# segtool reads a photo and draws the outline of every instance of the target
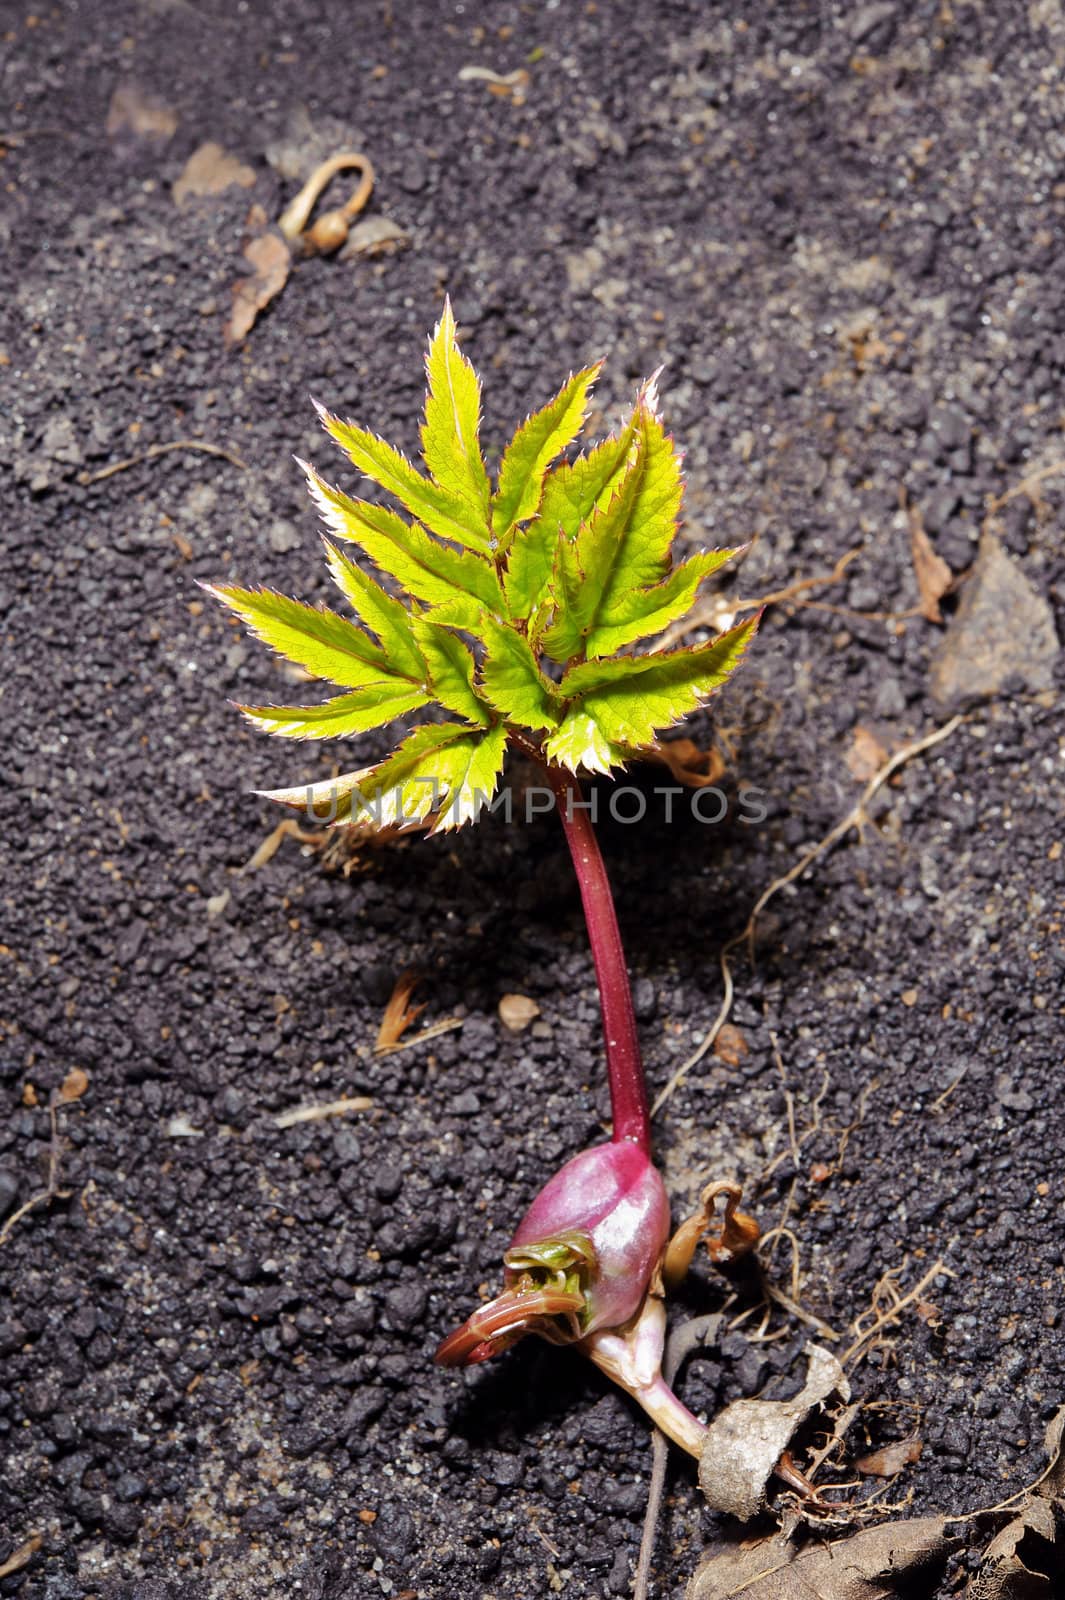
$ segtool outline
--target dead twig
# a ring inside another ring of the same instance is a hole
[[[38,137],[56,137],[71,141],[75,135],[68,130],[55,126],[41,126],[22,130],[0,133],[0,144],[9,146],[30,139]]]
[[[465,1018],[457,1017],[443,1019],[426,1027],[411,1037],[403,1039],[396,1043],[374,1051],[375,1058],[382,1058],[414,1047],[431,1039],[462,1027]]]
[[[425,1009],[425,1003],[414,1005],[410,1004],[412,994],[421,977],[414,969],[408,969],[399,975],[383,1014],[374,1045],[374,1053],[379,1055],[397,1044],[405,1032]]]
[[[326,1119],[351,1113],[370,1110],[374,1103],[372,1099],[364,1096],[343,1097],[334,1101],[300,1107],[278,1114],[272,1119],[275,1128],[284,1129],[297,1125]]]
[[[241,876],[260,869],[271,861],[285,838],[292,837],[315,848],[321,848],[322,834],[317,830],[304,830],[294,819],[288,818],[281,821],[259,845],[248,861],[244,863],[240,870]]]
[[[84,472],[78,475],[79,485],[86,486],[103,481],[117,474],[172,451],[185,450],[203,453],[224,459],[242,470],[248,470],[248,464],[232,451],[203,441],[186,439],[150,446],[145,451],[92,473]]]
[[[43,1534],[36,1533],[31,1536],[10,1555],[0,1566],[0,1579],[10,1576],[24,1568],[43,1545]]]
[[[931,1103],[930,1109],[937,1113],[943,1109],[948,1099],[963,1080],[966,1075],[968,1068],[966,1064],[942,1093]]]
[[[898,751],[883,765],[866,786],[858,800],[845,815],[819,842],[803,853],[787,873],[771,882],[758,899],[744,928],[723,946],[719,957],[724,993],[718,1013],[709,1031],[697,1048],[678,1067],[652,1105],[652,1117],[657,1114],[689,1072],[710,1050],[730,1013],[734,994],[734,986],[729,955],[733,949],[747,941],[752,965],[754,958],[754,936],[758,918],[777,893],[802,876],[810,866],[864,820],[866,808],[879,790],[899,769],[917,756],[948,738],[966,718],[959,713],[941,727]]]
[[[48,1174],[46,1187],[36,1192],[9,1217],[0,1233],[0,1246],[5,1244],[19,1221],[38,1206],[48,1204],[57,1199],[68,1199],[73,1192],[70,1188],[59,1188],[59,1173],[62,1148],[58,1125],[58,1106],[74,1096],[64,1096],[61,1090],[52,1092],[48,1106],[51,1128]]]
[[[833,1342],[839,1342],[841,1335],[814,1313],[807,1310],[800,1302],[801,1280],[799,1267],[800,1251],[798,1239],[793,1230],[781,1224],[762,1235],[761,1244],[763,1248],[772,1241],[773,1247],[780,1238],[786,1239],[791,1247],[791,1272],[790,1293],[781,1289],[769,1279],[767,1270],[772,1251],[764,1261],[760,1254],[758,1260],[762,1290],[766,1298],[817,1331],[825,1338]]]

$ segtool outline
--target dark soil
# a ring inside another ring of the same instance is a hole
[[[553,818],[371,853],[347,879],[289,841],[260,873],[239,872],[277,817],[247,791],[359,764],[375,752],[284,746],[251,733],[226,700],[276,697],[284,674],[199,594],[195,579],[238,577],[324,597],[315,521],[292,454],[340,470],[309,405],[311,394],[415,449],[423,341],[447,287],[486,387],[491,446],[573,366],[603,353],[602,422],[660,362],[668,417],[687,450],[691,540],[753,544],[734,592],[764,594],[862,552],[816,608],[770,610],[749,665],[716,713],[732,754],[729,783],[765,791],[764,824],[665,822],[654,798],[643,825],[605,827],[653,1088],[660,1088],[717,1013],[720,951],[764,888],[854,804],[856,729],[892,751],[946,720],[928,685],[942,630],[918,616],[902,487],[955,575],[970,567],[988,501],[1062,456],[1065,27],[1057,4],[607,4],[555,7],[158,0],[4,7],[3,242],[4,831],[1,1200],[9,1216],[43,1184],[50,1146],[49,1096],[75,1065],[90,1076],[85,1095],[59,1111],[61,1197],[21,1218],[1,1248],[0,1522],[8,1552],[38,1532],[42,1548],[0,1591],[33,1600],[85,1597],[586,1597],[627,1593],[651,1461],[645,1421],[576,1357],[531,1342],[467,1377],[432,1367],[433,1346],[493,1284],[512,1225],[544,1177],[600,1134],[606,1105],[595,987],[571,874]],[[741,1174],[767,1227],[791,1197],[804,1303],[845,1335],[889,1268],[904,1290],[942,1256],[930,1302],[853,1374],[873,1440],[917,1426],[925,1449],[889,1498],[952,1514],[997,1501],[1039,1474],[1045,1423],[1065,1397],[1062,1321],[1065,1118],[1061,1073],[1063,823],[1056,697],[1019,673],[877,797],[869,822],[766,910],[755,969],[736,961],[740,1066],[704,1061],[660,1115],[656,1144],[680,1214],[705,1178]],[[371,207],[411,236],[394,255],[302,263],[237,353],[220,338],[251,202],[274,218],[316,156],[348,145],[371,153],[379,180]],[[784,1340],[754,1343],[758,1314],[687,1372],[684,1394],[705,1412],[801,1364],[809,1329],[775,1312]],[[995,526],[1029,584],[1063,607],[1062,481],[1006,505]],[[680,1596],[701,1552],[731,1531],[703,1510],[690,1465],[676,1461],[658,1545],[656,1595]],[[378,1063],[369,1048],[396,975],[420,967],[426,1022],[461,1013],[462,1030]],[[170,191],[192,149],[213,138],[252,166],[256,183],[179,210]],[[129,81],[165,99],[179,118],[173,137],[106,133],[112,92]],[[368,1114],[277,1130],[277,1112],[347,1093],[373,1096]],[[458,77],[468,63],[509,73],[540,47],[524,105]],[[248,463],[177,450],[90,485],[81,479],[153,446],[195,437]],[[821,1117],[801,1156],[758,1178],[789,1140],[775,1038],[801,1133]],[[543,1014],[530,1033],[508,1034],[495,1009],[507,990],[534,996]],[[728,1287],[704,1273],[686,1298],[696,1311],[720,1306]],[[956,1593],[964,1550],[936,1593]]]

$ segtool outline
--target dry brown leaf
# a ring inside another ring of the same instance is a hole
[[[179,125],[175,110],[159,96],[130,80],[118,85],[111,96],[106,122],[106,135],[118,153],[131,149],[141,140],[161,147],[170,140]]]
[[[849,1400],[849,1387],[837,1357],[818,1345],[809,1345],[806,1351],[808,1366],[806,1383],[797,1395],[786,1401],[744,1399],[726,1406],[709,1424],[699,1467],[699,1481],[710,1507],[748,1521],[763,1507],[768,1481],[797,1429],[812,1411],[835,1392]]]
[[[409,1005],[410,997],[419,980],[418,974],[411,969],[400,975],[384,1012],[375,1041],[375,1051],[383,1051],[396,1046],[404,1033],[425,1009],[425,1003],[414,1006]]]
[[[902,1468],[919,1460],[923,1449],[923,1444],[918,1435],[914,1434],[900,1440],[891,1442],[881,1448],[858,1459],[855,1463],[856,1470],[865,1475],[889,1478],[895,1476]]]
[[[666,766],[677,781],[687,787],[696,788],[711,786],[718,782],[726,770],[725,763],[715,746],[705,751],[692,739],[684,738],[666,741],[654,748],[649,747],[640,751],[640,759]]]
[[[714,1055],[730,1067],[738,1067],[749,1054],[749,1047],[741,1030],[733,1024],[725,1023],[719,1031],[714,1044]]]
[[[410,241],[410,234],[387,217],[376,215],[362,219],[351,228],[346,242],[341,251],[338,260],[345,261],[359,255],[375,255],[391,253]]]
[[[1065,1499],[1065,1406],[1061,1406],[1048,1424],[1044,1439],[1044,1445],[1049,1461],[1047,1470],[1039,1486],[1042,1493],[1056,1498]]]
[[[847,768],[856,781],[866,782],[880,769],[889,754],[873,733],[863,725],[858,725],[854,730],[852,743],[845,758]]]
[[[799,1552],[794,1544],[782,1536],[729,1550],[706,1560],[696,1572],[688,1588],[686,1600],[729,1600],[742,1594],[743,1600],[891,1600],[911,1591],[902,1587],[911,1574],[940,1565],[956,1542],[945,1537],[946,1517],[929,1517],[879,1525],[825,1546],[811,1547]]]
[[[917,507],[911,505],[909,513],[911,556],[919,594],[921,614],[930,622],[940,624],[944,620],[939,602],[949,591],[953,583],[953,575],[947,562],[936,553],[925,531]]]
[[[78,1067],[73,1067],[66,1075],[58,1091],[58,1100],[62,1103],[67,1103],[78,1100],[85,1093],[89,1083],[89,1076],[84,1070]]]
[[[498,1014],[505,1027],[512,1032],[521,1032],[540,1015],[540,1007],[532,998],[519,994],[506,994],[501,997],[498,1007]]]
[[[1035,1495],[991,1542],[986,1549],[979,1572],[971,1580],[966,1591],[966,1600],[1053,1600],[1061,1591],[1054,1586],[1051,1571],[1037,1569],[1034,1562],[1045,1568],[1052,1560],[1059,1576],[1063,1570],[1060,1549],[1055,1562],[1056,1521],[1052,1502]]]
[[[1065,1552],[1057,1532],[1065,1520],[1065,1407],[1061,1407],[1051,1420],[1044,1435],[1049,1464],[1043,1475],[1021,1498],[1017,1513],[987,1546],[980,1568],[966,1588],[966,1600],[1053,1600],[1062,1593],[1061,1579],[1065,1578]]]
[[[173,188],[173,199],[179,207],[191,199],[210,198],[233,186],[249,188],[255,184],[255,171],[215,142],[207,142],[192,153]]]
[[[245,246],[243,255],[254,270],[254,276],[238,280],[233,287],[234,304],[224,331],[225,341],[229,349],[241,343],[253,326],[259,314],[280,292],[287,282],[292,260],[288,246],[282,237],[274,232],[267,232],[253,239]]]

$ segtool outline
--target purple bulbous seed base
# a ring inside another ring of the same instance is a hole
[[[513,1235],[512,1246],[537,1243],[572,1229],[587,1233],[595,1246],[598,1271],[590,1286],[586,1331],[623,1324],[640,1309],[650,1276],[669,1238],[670,1208],[662,1178],[647,1157],[634,1143],[611,1143],[581,1153],[562,1167],[538,1194]]]

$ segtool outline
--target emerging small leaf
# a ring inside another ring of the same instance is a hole
[[[484,632],[485,652],[482,670],[482,689],[488,700],[510,722],[534,731],[557,727],[561,707],[557,688],[542,673],[528,641],[514,629],[489,622]]]
[[[300,739],[356,735],[427,707],[439,718],[416,728],[381,763],[328,780],[270,793],[273,799],[332,824],[367,821],[385,827],[430,825],[436,833],[472,820],[496,792],[508,741],[572,771],[608,772],[654,744],[658,734],[704,701],[735,669],[758,622],[754,618],[700,648],[637,656],[621,653],[684,617],[702,584],[736,552],[699,552],[673,564],[682,489],[679,455],[661,423],[654,379],[644,385],[619,430],[575,459],[558,461],[580,432],[598,365],[575,373],[547,405],[531,413],[504,450],[494,493],[480,448],[480,380],[458,348],[451,304],[446,303],[425,357],[428,387],[421,438],[428,478],[375,434],[321,412],[324,425],[357,466],[397,500],[413,519],[335,488],[304,463],[310,490],[333,538],[324,540],[329,572],[356,620],[264,590],[214,585],[211,591],[279,654],[344,692],[315,705],[242,707],[256,727]],[[387,588],[348,551],[352,545],[378,569]]]

